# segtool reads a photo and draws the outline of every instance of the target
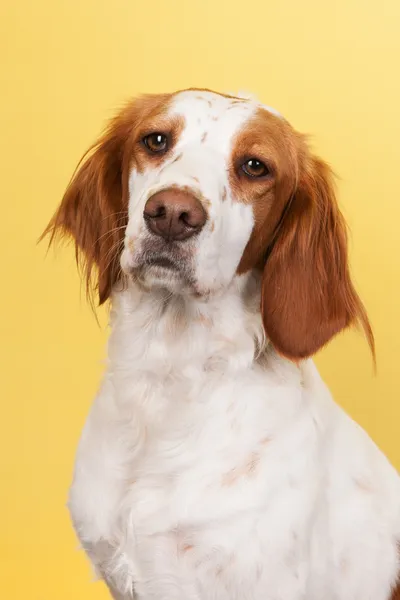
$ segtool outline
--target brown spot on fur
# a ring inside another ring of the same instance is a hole
[[[177,162],[182,159],[183,154],[182,152],[178,154],[171,163],[172,164],[176,163]]]
[[[261,438],[260,444],[264,446],[269,444],[271,442],[271,438],[267,436],[262,439]]]
[[[256,469],[260,460],[260,456],[256,453],[252,453],[246,465],[246,471],[249,475],[253,473]]]
[[[357,488],[362,491],[367,493],[371,493],[374,491],[374,487],[372,483],[366,479],[355,477],[353,478],[354,482]]]
[[[208,132],[204,132],[201,138],[201,143],[204,143],[206,141],[208,134]]]
[[[210,226],[210,231],[213,232],[215,228],[215,224],[213,221]]]
[[[127,245],[129,250],[133,253],[134,251],[134,242],[132,238],[129,238],[128,243]]]
[[[344,575],[348,574],[349,570],[349,563],[348,559],[344,558],[340,561],[339,565],[342,575]]]
[[[222,201],[224,202],[227,198],[227,190],[225,186],[224,186],[222,194]]]
[[[230,104],[227,108],[227,110],[229,110],[234,108],[239,104],[243,104],[249,101],[242,99],[244,100],[232,100]]]
[[[185,553],[190,551],[193,550],[194,546],[191,544],[184,544],[182,548],[182,552]]]
[[[228,559],[223,563],[225,564],[220,564],[217,568],[215,572],[216,576],[219,577],[230,567],[234,564],[235,560],[235,555],[231,554]]]
[[[227,487],[225,486],[230,486],[234,484],[240,476],[242,474],[239,474],[238,469],[232,469],[232,470],[225,474],[222,479],[222,486]]]
[[[200,184],[200,182],[198,178],[194,176],[192,176],[192,180],[199,184]]]
[[[203,314],[200,314],[197,320],[203,325],[207,327],[208,328],[212,327],[213,323],[212,319],[209,317]]]
[[[241,478],[246,476],[248,477],[253,476],[255,472],[258,465],[260,461],[260,455],[254,452],[252,452],[249,457],[242,466],[236,467],[232,469],[223,476],[222,481],[222,486],[230,486],[234,484]]]

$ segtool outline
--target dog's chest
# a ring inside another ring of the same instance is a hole
[[[125,448],[120,463],[125,472],[125,485],[121,486],[119,500],[109,516],[115,521],[109,530],[123,532],[115,541],[119,551],[119,572],[125,574],[125,582],[132,580],[140,597],[168,598],[166,580],[181,590],[177,598],[209,598],[207,589],[215,589],[218,598],[235,598],[239,590],[243,598],[253,588],[253,598],[275,580],[287,587],[285,598],[300,598],[306,576],[302,567],[309,524],[309,514],[315,492],[315,435],[311,418],[303,410],[301,390],[290,387],[286,396],[278,384],[265,393],[265,382],[255,373],[241,378],[224,377],[170,378],[157,387],[154,377],[145,403],[139,403],[133,418],[127,417],[116,438],[120,447]],[[136,382],[135,389],[143,392],[149,383],[144,380]]]
[[[158,385],[154,374],[136,372],[129,385],[126,379],[122,388],[134,392],[135,404],[122,394],[114,372],[97,398],[81,441],[70,506],[79,535],[104,577],[127,598],[129,590],[135,589],[139,600],[232,600],[236,599],[267,600],[313,600],[339,598],[346,600],[358,598],[371,588],[374,600],[386,598],[375,575],[365,576],[364,560],[395,564],[390,541],[381,542],[368,505],[362,504],[365,491],[358,486],[348,499],[360,508],[343,530],[340,526],[344,507],[332,513],[332,504],[323,491],[326,468],[325,443],[330,444],[328,432],[321,428],[319,403],[311,408],[309,395],[296,379],[283,379],[272,367],[268,375],[255,369],[237,373],[193,378],[175,376]],[[359,547],[357,530],[368,525],[371,544]],[[349,560],[353,568],[345,572],[339,571]],[[340,470],[351,468],[348,455]],[[339,557],[337,568],[332,561],[332,552]],[[330,527],[334,514],[338,525]],[[335,592],[343,581],[343,592]]]

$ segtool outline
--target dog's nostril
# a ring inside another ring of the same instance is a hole
[[[166,216],[166,211],[165,206],[161,205],[162,206],[159,206],[157,210],[155,216],[154,214],[154,218],[162,218]]]
[[[188,213],[186,212],[182,212],[179,217],[180,220],[183,221],[184,224],[188,226],[191,226],[190,221],[190,217]]]
[[[145,218],[150,219],[156,219],[165,218],[166,214],[166,209],[163,203],[155,203],[151,204],[147,203],[145,208],[144,215]]]

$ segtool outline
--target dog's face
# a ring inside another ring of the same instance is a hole
[[[348,270],[345,226],[336,202],[329,168],[310,153],[304,139],[276,112],[254,101],[201,90],[188,90],[174,94],[146,96],[132,102],[118,114],[74,177],[55,216],[47,229],[53,234],[61,230],[74,236],[78,253],[82,253],[89,281],[93,265],[97,268],[100,303],[107,299],[123,273],[138,282],[145,291],[160,286],[171,293],[203,298],[228,288],[235,276],[256,269],[262,273],[261,310],[266,333],[280,352],[293,359],[309,356],[354,320],[361,320],[372,344],[372,336],[366,315],[351,283]]]
[[[261,229],[265,242],[276,226],[284,206],[294,189],[297,166],[297,138],[289,126],[277,115],[253,102],[203,91],[185,91],[169,97],[147,99],[132,133],[131,165],[129,170],[128,219],[121,262],[124,271],[140,280],[146,287],[163,286],[172,292],[191,293],[202,296],[221,290],[230,284],[236,272],[253,266],[261,257],[249,247],[250,239]]]

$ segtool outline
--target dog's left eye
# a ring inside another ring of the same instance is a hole
[[[150,152],[155,153],[165,152],[168,148],[168,139],[165,134],[156,132],[148,135],[143,138],[143,142],[146,147]]]
[[[262,162],[255,158],[251,158],[242,165],[242,169],[247,176],[256,178],[263,177],[269,174],[269,170],[267,166]]]

